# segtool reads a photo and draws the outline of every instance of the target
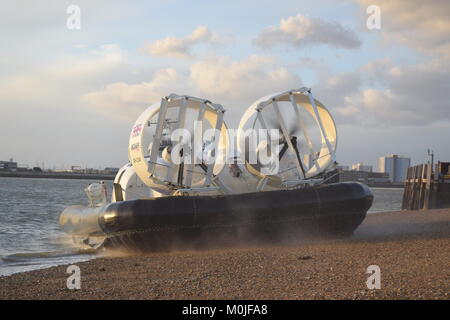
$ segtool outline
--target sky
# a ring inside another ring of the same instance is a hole
[[[226,110],[226,121],[230,127],[236,127],[242,114],[253,102],[270,93],[306,86],[311,87],[315,97],[329,109],[335,120],[338,132],[337,161],[344,166],[360,162],[376,167],[378,157],[393,153],[411,157],[412,164],[428,162],[427,149],[434,149],[436,160],[450,161],[450,2],[446,0],[423,1],[415,0],[318,0],[314,1],[288,0],[190,1],[172,0],[148,1],[76,0],[52,0],[30,1],[17,0],[2,3],[0,17],[0,161],[12,158],[20,164],[50,168],[69,168],[73,165],[98,168],[119,167],[127,162],[128,136],[135,120],[146,108],[170,93],[185,94],[201,97],[223,105]],[[380,28],[370,29],[366,25],[373,12],[366,9],[375,4],[380,10]],[[67,28],[74,12],[67,9],[72,5],[79,7],[80,29]]]

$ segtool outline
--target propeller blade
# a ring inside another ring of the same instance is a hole
[[[268,118],[267,117],[266,122],[268,126],[268,129],[278,129],[281,133],[282,131],[280,124],[277,119],[273,118]],[[290,136],[294,135],[296,132],[300,130],[296,121],[289,121],[287,130],[288,130]]]

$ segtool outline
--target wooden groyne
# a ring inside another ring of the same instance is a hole
[[[402,205],[402,209],[411,210],[425,209],[444,208],[450,208],[450,162],[439,162],[434,171],[431,164],[422,164],[408,168],[403,197]]]

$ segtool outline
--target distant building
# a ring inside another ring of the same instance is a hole
[[[343,170],[339,172],[339,182],[358,181],[367,184],[377,184],[388,183],[390,182],[389,175],[386,173],[375,172],[363,171],[358,171],[354,170],[348,171]]]
[[[353,171],[341,171],[339,174],[339,181],[341,182],[356,181],[364,183],[367,183],[369,173],[364,171],[357,171],[351,170]]]
[[[340,165],[336,166],[336,169],[343,171],[347,171],[349,170],[349,166],[345,165]]]
[[[12,161],[12,159],[9,160],[11,161],[0,161],[0,171],[17,171],[17,162]]]
[[[364,165],[363,163],[358,163],[354,165],[352,165],[351,170],[355,171],[359,171],[372,172],[373,170],[372,166],[368,165]]]
[[[25,172],[30,171],[30,168],[29,170],[28,165],[20,164],[19,163],[16,171],[21,172]]]
[[[390,181],[389,175],[387,173],[375,172],[370,172],[368,176],[368,183],[376,184],[377,183],[389,183]]]
[[[399,183],[403,182],[406,178],[407,170],[410,166],[410,158],[393,154],[388,156],[380,157],[378,161],[379,172],[383,172],[388,173],[390,178],[391,182],[395,183]]]
[[[121,168],[108,167],[107,166],[104,170],[105,173],[110,174],[117,174],[120,169]]]

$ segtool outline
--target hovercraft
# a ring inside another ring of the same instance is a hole
[[[296,235],[350,235],[362,223],[374,198],[368,187],[360,183],[331,183],[336,164],[337,133],[335,123],[327,108],[314,99],[309,88],[301,88],[267,96],[258,100],[248,108],[241,119],[237,130],[229,130],[224,120],[225,111],[221,105],[196,97],[172,94],[146,109],[136,121],[130,133],[128,153],[129,162],[119,170],[114,181],[111,203],[107,202],[105,184],[92,184],[86,190],[90,205],[67,207],[60,216],[60,224],[66,232],[92,246],[123,248],[134,250],[165,250],[173,248],[200,248],[213,243],[240,243],[248,241],[284,240],[287,236]]]

